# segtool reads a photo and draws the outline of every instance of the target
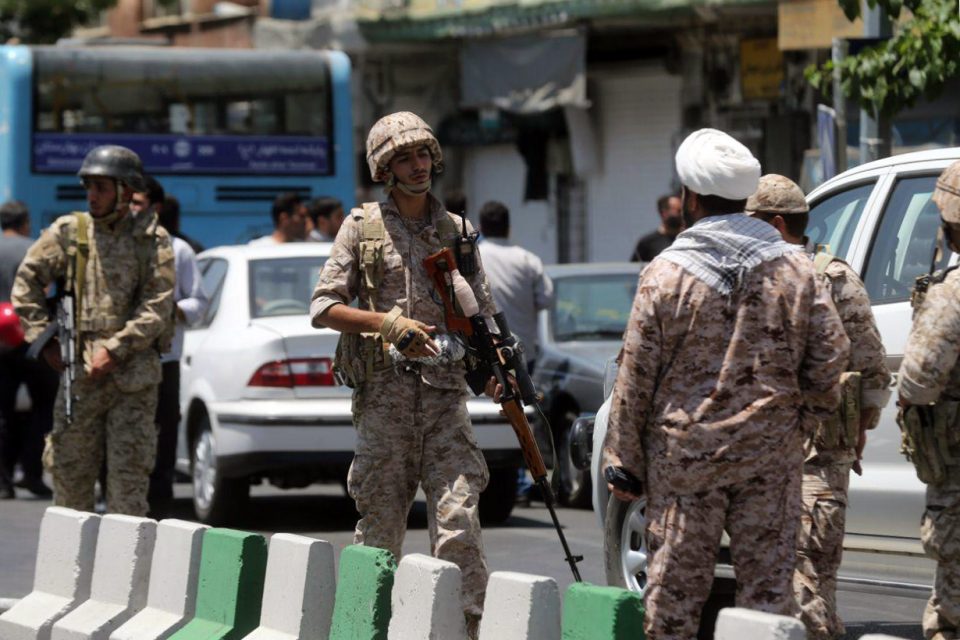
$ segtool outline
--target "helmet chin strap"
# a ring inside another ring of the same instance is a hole
[[[395,176],[391,174],[386,184],[385,190],[388,194],[394,187],[409,196],[416,196],[423,195],[432,189],[432,178],[421,184],[415,185],[408,185],[396,180]]]
[[[114,223],[121,218],[125,211],[123,208],[123,196],[127,187],[120,180],[114,180],[116,193],[115,201],[111,211],[104,215],[99,217],[93,216],[95,222],[109,225]]]

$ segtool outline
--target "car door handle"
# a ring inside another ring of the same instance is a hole
[[[184,359],[186,365],[188,366],[191,364],[191,360],[192,360],[191,356],[186,356]]]

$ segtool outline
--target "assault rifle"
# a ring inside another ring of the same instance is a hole
[[[470,286],[459,272],[452,250],[447,248],[428,257],[423,263],[444,305],[447,330],[460,332],[466,340],[468,356],[479,364],[466,378],[472,389],[478,396],[483,392],[491,375],[503,390],[499,402],[518,439],[525,463],[541,492],[575,579],[580,583],[581,579],[577,564],[584,557],[572,555],[555,511],[556,500],[547,477],[546,467],[523,408],[524,405],[535,406],[543,419],[543,414],[537,405],[538,395],[527,370],[522,345],[510,331],[504,313],[498,313],[491,319],[480,314],[479,305]]]
[[[65,367],[62,376],[65,413],[67,426],[72,424],[74,400],[73,385],[76,380],[79,366],[78,359],[78,335],[76,329],[75,301],[72,294],[61,294],[56,305],[56,318],[50,322],[42,333],[31,345],[27,352],[27,357],[36,360],[40,360],[44,349],[55,337],[59,344],[61,359]]]

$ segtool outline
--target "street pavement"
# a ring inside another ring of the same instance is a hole
[[[337,485],[316,485],[302,490],[282,491],[265,486],[254,487],[246,521],[236,522],[235,528],[270,534],[277,532],[294,533],[329,540],[338,551],[351,542],[356,513],[351,502]],[[484,542],[491,572],[507,570],[548,576],[556,579],[562,591],[573,581],[548,513],[541,503],[534,502],[532,508],[517,507],[504,525],[484,527]],[[49,500],[24,499],[0,501],[0,598],[20,598],[31,590],[40,520]],[[841,591],[838,595],[842,615],[848,626],[847,638],[852,640],[866,633],[884,633],[918,640],[922,638],[919,622],[925,601],[919,599]],[[602,536],[592,511],[560,508],[558,515],[573,553],[583,555],[585,559],[579,566],[584,581],[605,585]],[[418,499],[412,511],[403,553],[429,553],[425,504]],[[171,517],[193,519],[190,484],[176,486],[176,498]],[[18,489],[19,497],[27,493]]]

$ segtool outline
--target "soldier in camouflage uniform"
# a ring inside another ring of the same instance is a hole
[[[802,510],[793,587],[809,637],[814,640],[829,640],[843,636],[845,629],[836,609],[836,578],[842,555],[849,471],[857,466],[866,441],[866,431],[877,426],[880,411],[890,397],[890,374],[885,363],[885,353],[864,285],[855,272],[843,260],[822,252],[815,256],[805,234],[809,208],[800,187],[784,176],[770,174],[762,177],[758,189],[747,201],[746,212],[773,225],[787,243],[806,246],[818,273],[823,275],[851,346],[843,380],[841,408],[836,415],[820,423],[807,440],[802,486]]]
[[[795,565],[805,424],[831,415],[839,401],[837,381],[848,358],[849,344],[828,292],[801,248],[785,243],[771,226],[742,214],[747,197],[756,190],[761,169],[747,148],[722,132],[706,128],[690,135],[676,152],[677,170],[683,185],[683,211],[687,229],[642,272],[625,337],[622,361],[613,393],[608,431],[603,448],[603,466],[621,466],[643,482],[646,497],[647,543],[650,555],[645,596],[647,638],[654,640],[690,640],[696,637],[701,610],[709,595],[720,538],[726,528],[737,579],[737,606],[791,616],[797,611],[790,583]],[[620,500],[640,497],[609,487]]]
[[[927,554],[938,562],[934,588],[923,616],[924,637],[928,639],[949,640],[960,638],[960,487],[960,329],[960,269],[954,268],[934,275],[925,296],[915,301],[915,315],[899,374],[899,403],[902,408],[901,423],[905,438],[904,447],[913,460],[921,480],[927,483],[926,506],[921,525],[921,539]],[[945,239],[953,251],[960,252],[960,162],[954,162],[938,178],[933,198],[940,209]],[[917,446],[923,438],[929,438],[924,447]]]
[[[55,504],[80,510],[94,510],[94,487],[106,452],[108,512],[142,516],[146,514],[148,479],[154,463],[156,436],[154,416],[161,369],[157,342],[169,331],[173,310],[174,258],[168,234],[157,224],[156,215],[132,217],[128,208],[132,194],[144,189],[140,159],[130,150],[117,146],[100,146],[88,153],[78,174],[86,189],[90,211],[59,217],[31,248],[17,272],[12,297],[29,342],[38,338],[49,322],[44,290],[50,284],[66,285],[68,275],[85,262],[85,269],[71,281],[78,295],[76,303],[81,367],[73,388],[73,421],[67,424],[62,384],[56,400],[54,426],[44,453],[44,462],[54,481]],[[55,370],[64,371],[58,343],[53,339],[42,354]]]
[[[398,344],[405,335],[413,339],[400,350],[408,360],[435,355],[438,346],[429,333],[445,333],[444,314],[423,265],[424,259],[458,239],[462,218],[447,212],[430,192],[432,176],[442,170],[442,152],[430,128],[416,114],[401,112],[384,117],[373,126],[367,140],[367,157],[373,181],[387,182],[387,198],[353,210],[342,225],[313,295],[311,314],[314,327],[327,326],[342,332],[337,367],[354,388],[353,409],[358,438],[347,486],[361,516],[355,531],[355,543],[379,547],[400,555],[408,513],[420,484],[426,496],[432,554],[455,563],[464,571],[462,601],[471,633],[475,633],[482,607],[487,577],[477,508],[479,495],[489,480],[488,470],[474,436],[465,403],[467,393],[463,361],[440,365],[403,361],[395,366],[384,348]],[[485,315],[496,312],[482,266],[467,278]],[[347,306],[359,297],[359,309]]]

